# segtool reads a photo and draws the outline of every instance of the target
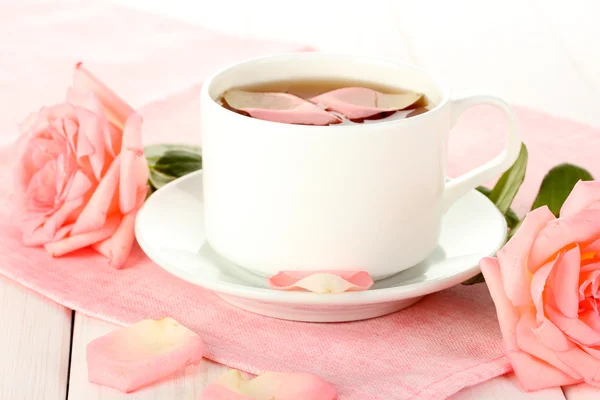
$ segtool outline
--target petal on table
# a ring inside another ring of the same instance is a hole
[[[341,122],[341,119],[310,102],[293,95],[285,93],[264,93],[250,92],[239,90],[229,90],[222,96],[228,107],[238,111],[242,111],[257,119],[294,124],[317,125],[327,125]]]
[[[317,293],[339,293],[347,291],[357,291],[366,290],[373,285],[373,281],[369,274],[365,271],[282,271],[268,279],[269,285],[274,289],[287,291],[298,290],[305,290]]]
[[[535,332],[536,328],[536,318],[532,312],[528,312],[522,315],[517,325],[516,334],[518,346],[522,351],[538,358],[546,362],[565,373],[574,379],[582,380],[582,376],[576,371],[558,359],[555,350],[545,346],[539,339]],[[574,348],[575,344],[569,343],[568,347],[565,348],[564,351]],[[569,341],[562,333],[562,341]]]
[[[229,389],[222,385],[215,383],[211,383],[204,388],[201,394],[202,395],[201,399],[204,400],[255,400],[250,397],[240,394]]]
[[[554,256],[562,249],[573,244],[579,244],[582,249],[587,245],[600,238],[600,210],[585,210],[575,215],[564,218],[560,218],[550,222],[544,227],[535,241],[530,251],[528,265],[530,272],[534,273],[541,265]]]
[[[160,320],[143,320],[128,327],[119,329],[94,340],[87,345],[86,353],[88,368],[88,378],[90,382],[115,388],[124,392],[130,392],[170,375],[185,368],[190,365],[198,364],[203,357],[204,345],[202,339],[195,333],[186,328],[171,318],[165,318]]]
[[[517,310],[505,293],[503,278],[498,260],[495,258],[488,257],[481,260],[480,266],[495,306],[499,324],[505,345],[508,351],[520,351],[516,339],[516,327],[519,320],[520,316]]]
[[[257,400],[271,400],[275,399],[290,400],[337,400],[337,392],[331,385],[315,374],[307,373],[297,373],[267,372],[253,379],[246,380],[238,370],[231,370],[221,376],[202,393],[202,400],[215,400],[219,399],[242,400],[250,399]],[[221,390],[212,386],[222,386],[230,391]],[[239,395],[234,397],[231,392]]]
[[[544,206],[534,210],[527,214],[516,234],[511,239],[502,249],[497,252],[497,256],[502,272],[506,295],[512,302],[516,306],[527,306],[531,304],[530,285],[530,274],[527,267],[527,263],[530,249],[535,240],[544,227],[551,221],[556,219],[548,207]]]
[[[120,224],[116,232],[109,238],[94,244],[93,247],[95,250],[109,259],[109,265],[114,268],[119,269],[123,267],[128,257],[135,242],[135,220],[138,211],[145,199],[148,187],[143,187],[138,193],[138,204],[134,210],[123,216]]]
[[[127,121],[123,135],[122,147],[120,156],[122,160],[120,170],[119,193],[119,206],[122,214],[126,214],[135,209],[136,203],[136,197],[138,189],[146,185],[148,178],[148,167],[147,162],[144,156],[142,141],[142,118],[135,112]]]
[[[414,92],[410,92],[398,94],[388,94],[379,92],[371,89],[360,87],[347,87],[324,93],[309,100],[328,109],[340,113],[352,120],[367,118],[385,112],[402,110],[409,107],[422,99],[423,95]]]
[[[94,231],[100,229],[104,226],[111,203],[113,198],[117,193],[120,171],[121,161],[118,155],[111,164],[108,170],[102,179],[81,213],[77,219],[71,233],[73,235]]]
[[[113,217],[109,217],[104,225],[101,229],[94,231],[66,237],[58,241],[47,243],[44,246],[47,251],[54,257],[58,257],[67,254],[76,250],[84,248],[107,238],[114,234],[118,227],[121,219],[117,216]]]
[[[567,217],[572,216],[590,207],[594,203],[600,200],[600,181],[579,181],[574,187],[565,201],[562,206],[560,212],[560,217]]]
[[[73,85],[76,90],[86,92],[93,92],[99,99],[105,111],[109,121],[122,130],[127,119],[134,112],[133,108],[122,99],[113,91],[87,70],[83,67],[81,61],[75,65],[73,80]]]

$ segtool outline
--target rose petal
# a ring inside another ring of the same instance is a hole
[[[558,259],[554,268],[555,274],[551,284],[551,288],[554,293],[554,298],[559,311],[569,318],[577,318],[579,307],[579,291],[580,255],[579,246],[576,247],[564,253],[564,255]]]
[[[72,231],[73,235],[94,231],[100,229],[104,226],[111,203],[113,198],[116,194],[118,187],[121,161],[118,155],[113,161],[107,171],[76,221]]]
[[[108,120],[122,130],[127,119],[134,111],[131,106],[119,97],[103,83],[87,70],[83,67],[81,62],[75,65],[73,80],[73,85],[76,90],[86,92],[91,91],[97,96],[105,110]]]
[[[559,311],[548,305],[546,305],[545,309],[549,319],[562,331],[573,340],[585,346],[595,346],[600,345],[600,332],[596,331],[592,328],[577,318],[569,318],[565,316]]]
[[[104,240],[114,234],[118,227],[121,219],[117,216],[107,218],[105,225],[101,229],[91,232],[70,236],[58,241],[45,244],[44,247],[53,257],[58,257],[79,249],[84,248],[97,242]]]
[[[88,177],[81,171],[77,169],[72,177],[72,179],[69,183],[68,190],[66,190],[65,200],[68,201],[74,200],[82,197],[92,188],[92,183]]]
[[[104,164],[105,153],[104,132],[104,127],[97,115],[90,111],[81,107],[77,107],[76,110],[79,123],[79,131],[78,136],[80,142],[83,135],[88,140],[94,150],[88,155],[90,164],[97,180],[100,180]]]
[[[351,120],[368,118],[379,113],[402,110],[416,103],[423,97],[422,94],[411,92],[396,94],[386,94],[371,89],[360,87],[347,87],[324,93],[309,100],[315,104],[324,106],[329,110],[339,112]]]
[[[65,202],[48,218],[43,227],[45,234],[49,239],[54,240],[54,237],[58,229],[84,205],[84,197],[80,197],[73,200],[67,201]],[[45,244],[44,242],[39,244]]]
[[[144,156],[142,141],[142,127],[142,118],[135,112],[127,121],[124,131],[122,144],[121,157],[120,179],[119,186],[119,206],[122,214],[126,214],[134,210],[136,203],[136,197],[138,189],[145,186],[149,175],[147,162]]]
[[[517,325],[516,332],[516,337],[518,345],[521,350],[546,362],[573,378],[580,381],[583,377],[576,371],[558,359],[555,353],[557,345],[552,348],[546,347],[539,339],[539,337],[536,333],[536,319],[532,312],[526,312],[521,317]],[[562,351],[566,351],[576,346],[571,342],[559,331],[562,337],[558,340],[568,344]]]
[[[505,285],[503,279],[499,262],[496,258],[487,257],[482,259],[480,263],[481,270],[485,278],[485,280],[495,305],[497,315],[500,328],[505,345],[508,351],[520,351],[516,339],[516,327],[520,317],[516,309],[507,296],[504,290]]]
[[[541,344],[555,351],[564,351],[570,349],[573,345],[560,329],[555,325],[546,317],[544,309],[544,292],[546,288],[546,284],[556,264],[558,259],[562,258],[562,253],[557,259],[549,261],[545,265],[538,269],[532,278],[531,283],[531,294],[536,310],[536,320],[538,325],[534,330],[535,335]]]
[[[220,377],[213,383],[206,387],[201,396],[202,400],[244,400],[248,399],[259,400],[333,400],[337,399],[336,390],[328,383],[315,374],[307,373],[297,373],[267,372],[253,379],[246,380],[238,370],[231,370]],[[222,390],[219,386],[229,390]]]
[[[598,380],[600,380],[600,361],[593,356],[578,347],[574,347],[567,352],[557,352],[556,355],[561,361],[579,373],[583,378],[586,383],[594,383],[598,384]]]
[[[223,98],[227,105],[234,110],[243,111],[247,113],[254,118],[276,122],[295,124],[318,125],[326,125],[338,123],[342,120],[334,115],[305,100],[293,95],[285,93],[262,93],[250,92],[239,90],[230,90],[224,93]]]
[[[93,245],[94,250],[95,250],[109,259],[109,265],[114,268],[119,269],[123,267],[130,253],[135,241],[135,219],[138,211],[145,199],[148,188],[147,186],[138,192],[138,204],[134,210],[124,215],[118,228],[112,236],[104,240]]]
[[[170,375],[191,365],[198,364],[202,358],[204,346],[201,338],[195,333],[184,327],[170,317],[159,320],[143,320],[128,327],[119,329],[94,340],[87,345],[88,378],[90,382],[115,388],[124,392],[130,392]]]
[[[552,257],[559,251],[569,245],[577,242],[583,248],[600,237],[600,210],[586,210],[574,215],[570,216],[566,218],[562,218],[549,222],[536,239],[529,254],[529,260],[528,265],[530,272],[534,273],[542,264]]]
[[[549,388],[557,387],[574,384],[582,382],[582,380],[575,379],[549,364],[529,354],[522,352],[513,352],[506,353],[522,388],[526,391],[534,391]]]
[[[589,208],[592,204],[600,200],[600,181],[579,181],[573,188],[569,195],[563,204],[560,211],[560,217],[566,217],[572,216],[582,211]]]
[[[357,291],[366,290],[373,285],[373,281],[369,274],[365,271],[282,271],[268,279],[269,285],[274,289],[287,291],[296,290],[305,290],[318,293],[339,293],[347,291]]]
[[[597,313],[592,310],[588,310],[581,313],[580,312],[579,318],[581,321],[593,329],[597,332],[600,332],[600,317]]]
[[[527,267],[527,263],[530,249],[535,240],[546,224],[555,219],[548,207],[544,206],[536,209],[527,214],[516,234],[511,239],[502,249],[497,252],[497,256],[500,266],[507,296],[515,306],[526,306],[530,305],[532,301],[530,293],[529,273]]]

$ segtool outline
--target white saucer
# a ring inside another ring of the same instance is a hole
[[[149,198],[137,216],[136,225],[136,237],[141,247],[149,257],[161,267],[180,278],[213,291],[224,300],[233,305],[252,312],[272,317],[300,321],[325,322],[351,321],[381,316],[403,309],[417,302],[425,295],[448,288],[476,275],[479,271],[478,263],[481,258],[492,254],[502,246],[506,237],[506,226],[505,219],[491,202],[477,191],[473,191],[454,204],[444,217],[439,246],[428,259],[416,266],[388,278],[377,281],[368,291],[322,295],[305,292],[290,292],[276,291],[269,288],[265,278],[251,273],[216,254],[205,240],[203,221],[202,179],[200,171],[178,179],[163,187]]]

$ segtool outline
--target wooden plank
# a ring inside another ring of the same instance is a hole
[[[464,389],[453,396],[448,400],[504,400],[508,399],[513,400],[566,400],[560,388],[547,389],[539,391],[527,393],[522,391],[514,374],[509,374],[488,381],[472,387]]]
[[[567,400],[596,400],[600,399],[600,389],[591,386],[587,384],[578,384],[580,385],[575,385],[563,387],[563,391]]]
[[[13,400],[65,400],[66,390],[68,375],[72,311],[36,294],[31,291],[4,277],[0,277],[0,319],[2,326],[0,333],[0,399]]]
[[[80,313],[76,313],[73,335],[73,347],[69,391],[69,399],[102,400],[146,400],[157,399],[198,400],[203,388],[229,368],[203,359],[199,366],[191,366],[182,372],[130,394],[124,394],[114,389],[93,384],[88,382],[87,375],[86,346],[90,341],[111,331],[118,328],[116,325],[86,316]]]

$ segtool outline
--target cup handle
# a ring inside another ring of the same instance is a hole
[[[480,105],[490,105],[495,107],[502,111],[508,123],[508,138],[507,145],[501,154],[484,164],[458,177],[447,181],[443,198],[443,206],[445,211],[457,200],[471,190],[499,175],[511,167],[516,160],[520,152],[521,142],[516,115],[510,106],[503,100],[497,97],[481,95],[466,95],[451,100],[451,127],[453,127],[461,114],[467,109],[473,106]]]

